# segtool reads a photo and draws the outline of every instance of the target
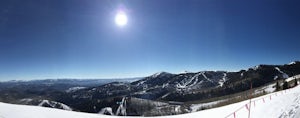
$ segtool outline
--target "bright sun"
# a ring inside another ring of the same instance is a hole
[[[124,12],[118,12],[115,17],[115,22],[118,26],[122,26],[121,27],[126,25],[128,20],[127,17],[126,13]]]

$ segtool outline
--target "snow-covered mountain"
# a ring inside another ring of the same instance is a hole
[[[294,63],[296,64],[278,65],[259,65],[253,68],[236,72],[218,71],[206,71],[175,74],[164,72],[160,72],[130,83],[122,82],[114,82],[99,86],[82,89],[67,93],[67,96],[61,97],[57,100],[55,100],[69,105],[76,110],[96,113],[100,111],[104,108],[110,107],[114,113],[119,106],[114,103],[121,101],[122,97],[138,98],[157,101],[158,100],[167,103],[170,101],[175,101],[180,103],[178,104],[184,104],[187,102],[203,100],[232,94],[244,91],[250,89],[250,82],[252,82],[254,88],[263,86],[266,84],[279,80],[283,80],[288,77],[296,74],[300,74],[300,63]],[[133,115],[146,115],[141,112],[135,112],[141,110],[131,104],[132,109],[128,110]],[[183,113],[191,111],[186,106],[182,105],[182,109],[179,110]],[[145,109],[144,113],[150,110],[158,109],[158,105],[150,109]],[[172,107],[170,103],[168,108]],[[127,103],[130,107],[130,102]],[[156,113],[151,115],[157,115]]]
[[[163,116],[163,118],[181,118],[186,117],[190,118],[207,117],[219,118],[230,117],[242,117],[240,118],[248,117],[249,109],[250,107],[251,118],[266,118],[264,117],[273,118],[296,118],[300,117],[300,86],[288,90],[281,91],[265,95],[251,100],[251,107],[249,106],[250,101],[247,100],[217,108],[190,113],[178,115],[167,116]],[[3,103],[0,102],[0,118],[100,118],[98,117],[105,118],[120,118],[120,116],[110,116],[98,114],[86,113],[69,111],[63,110],[46,108],[34,106],[18,105]],[[128,116],[125,118],[143,118],[141,117],[132,117]],[[161,118],[159,117],[148,117],[151,118]]]
[[[249,69],[236,72],[220,71],[204,71],[175,74],[164,72],[156,73],[133,82],[113,82],[101,85],[82,88],[82,86],[73,86],[61,91],[57,91],[50,89],[44,89],[40,91],[35,88],[25,88],[16,90],[9,89],[0,91],[0,101],[13,103],[37,105],[40,103],[25,101],[31,99],[34,101],[46,100],[64,104],[76,111],[79,111],[93,113],[97,113],[107,108],[111,109],[112,114],[116,112],[120,105],[118,104],[124,97],[129,98],[127,104],[128,108],[127,111],[127,115],[153,116],[156,115],[167,115],[191,112],[190,106],[190,102],[196,102],[238,93],[248,90],[252,82],[253,88],[263,87],[270,84],[274,85],[278,81],[282,81],[289,77],[300,74],[300,62],[293,62],[293,63],[282,65],[259,65]],[[151,103],[159,101],[165,105],[162,106],[153,104]],[[145,101],[139,102],[135,102],[137,98]],[[157,112],[158,109],[164,112]],[[148,107],[140,107],[145,105]]]

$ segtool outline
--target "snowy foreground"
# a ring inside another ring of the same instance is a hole
[[[237,103],[221,107],[192,113],[170,116],[161,116],[168,118],[209,118],[207,117],[214,118],[248,118],[249,108],[251,112],[250,116],[253,118],[300,118],[300,86],[297,87],[287,90],[273,93],[256,98],[252,99],[251,106],[249,104],[249,100],[244,101]],[[120,118],[120,116],[109,116],[97,114],[85,113],[69,111],[57,109],[40,107],[36,106],[16,105],[4,103],[0,103],[0,118]],[[138,117],[125,117],[128,118],[140,118]],[[159,118],[158,116],[154,118]]]

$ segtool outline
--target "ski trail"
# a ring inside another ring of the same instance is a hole
[[[281,73],[284,78],[289,78],[289,76],[278,68],[279,67],[275,67],[276,70]]]
[[[221,87],[222,87],[225,81],[226,81],[227,73],[223,73],[223,76],[221,80],[218,81],[220,82],[218,82]]]
[[[178,83],[180,84],[177,84],[177,88],[185,88],[189,86],[187,85],[191,86],[195,85],[198,81],[198,76],[202,73],[199,73],[195,75],[190,79],[186,82],[185,82],[182,84]],[[191,81],[192,83],[194,79],[195,80],[194,83],[191,84]],[[192,85],[189,85],[190,84]]]
[[[300,116],[300,108],[299,110],[300,106],[300,95],[299,95],[295,93],[294,94],[295,96],[298,95],[296,99],[294,99],[294,103],[295,104],[291,105],[291,107],[281,114],[279,118],[299,118]]]
[[[201,72],[202,76],[207,80],[213,83],[213,81],[206,76],[204,72]]]

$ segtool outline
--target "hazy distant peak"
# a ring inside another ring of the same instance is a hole
[[[150,76],[151,77],[155,78],[161,76],[167,75],[171,75],[173,73],[167,73],[169,72],[160,71],[162,72],[158,72]]]

